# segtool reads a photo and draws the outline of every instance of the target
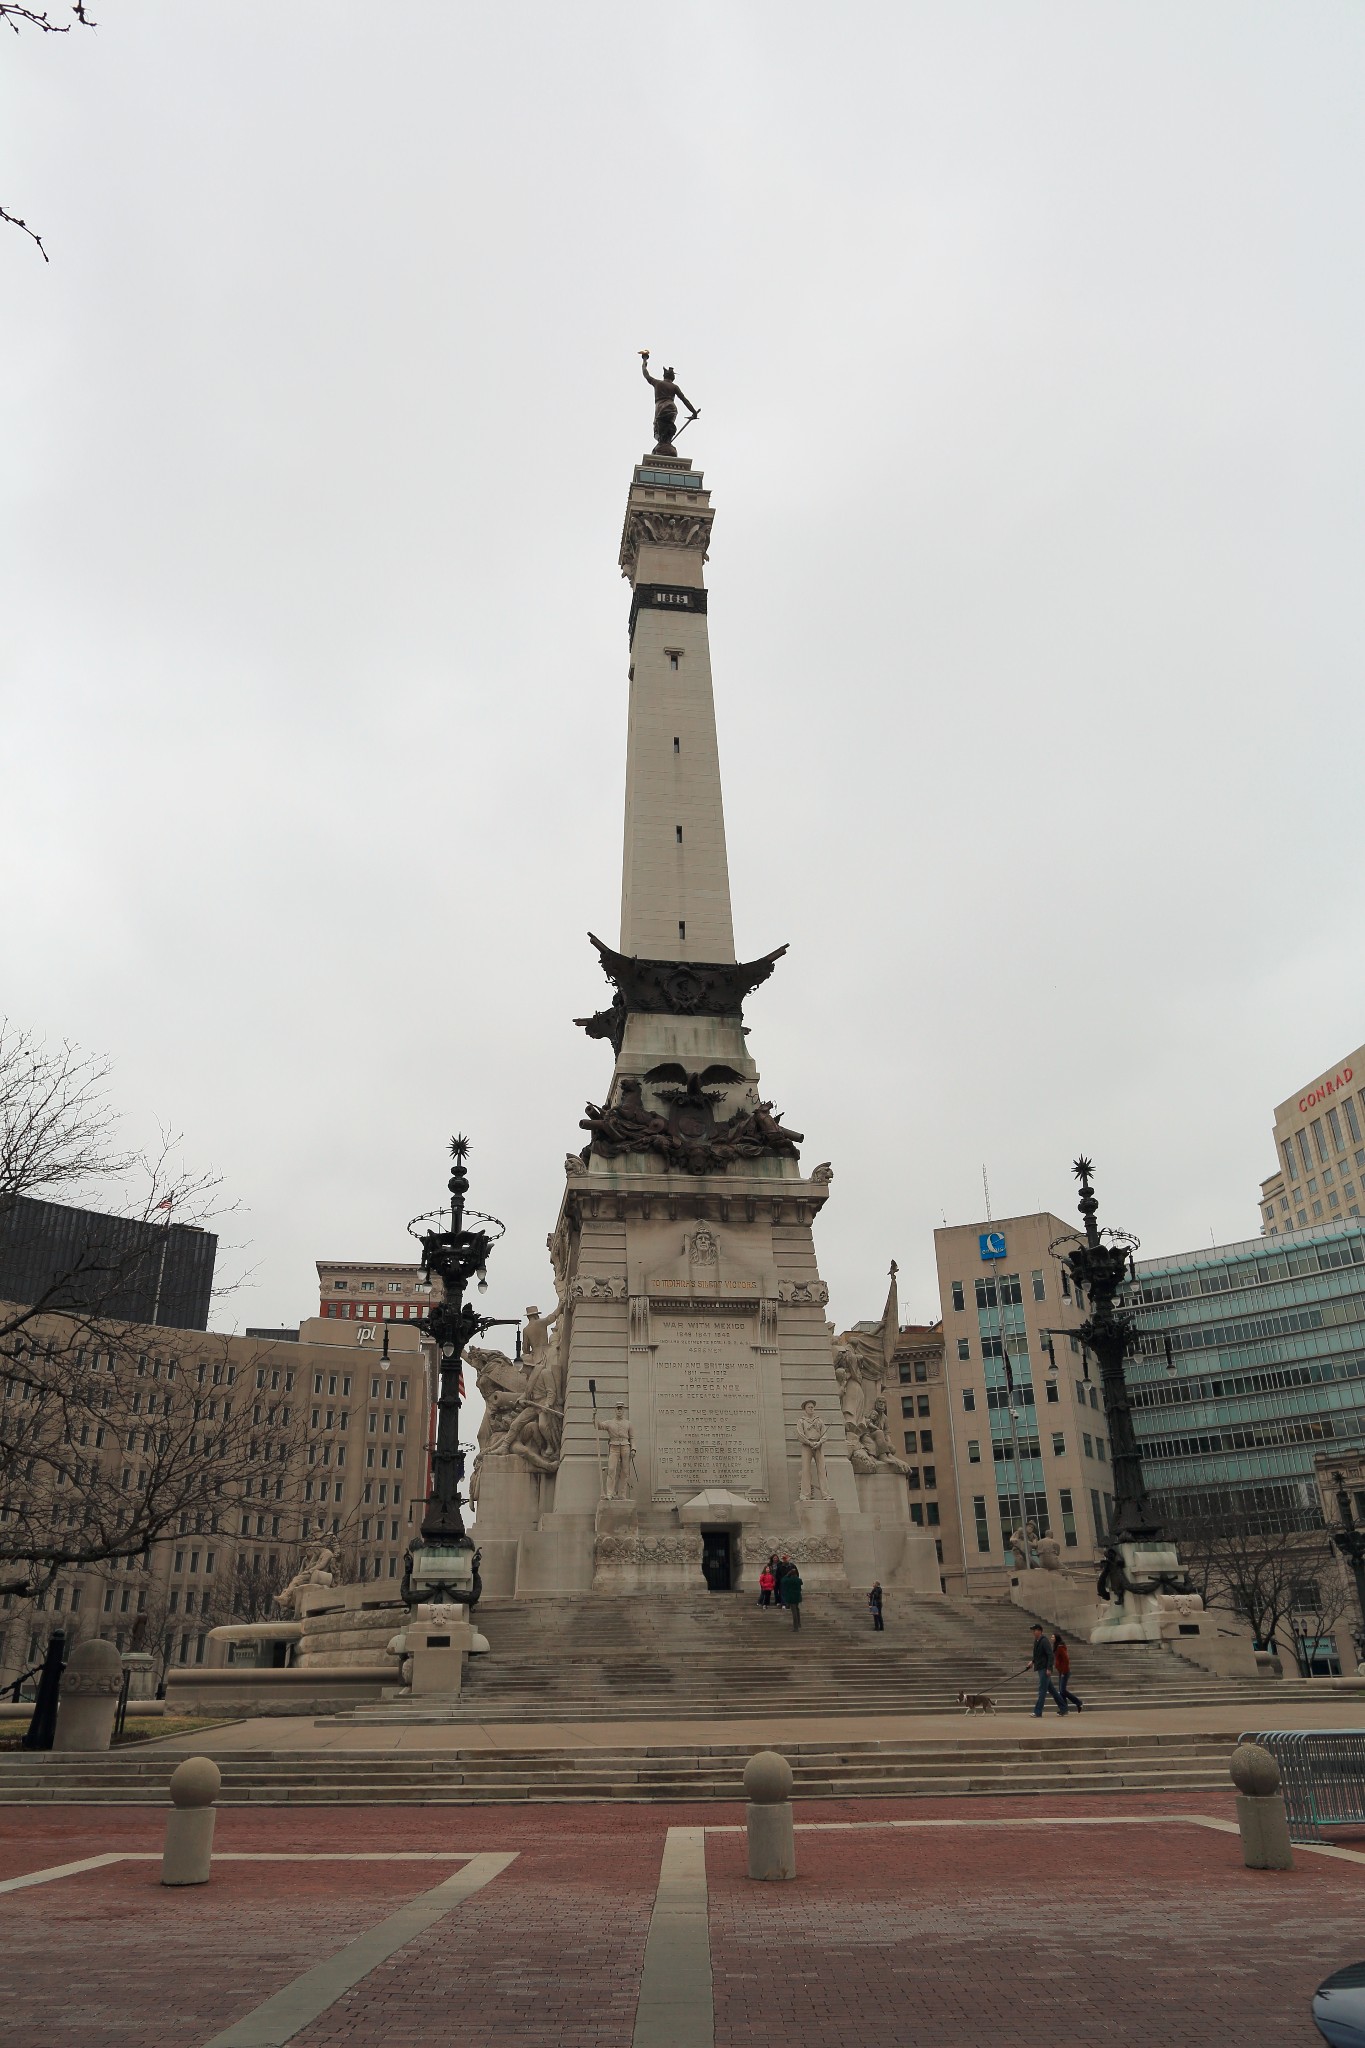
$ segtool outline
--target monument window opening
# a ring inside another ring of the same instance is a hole
[[[668,650],[668,658],[671,670],[677,671],[680,663],[680,653],[676,650]]]
[[[680,824],[675,826],[675,840],[678,845],[683,844],[683,828]]]
[[[681,941],[686,939],[686,924],[685,920],[679,920],[678,927],[678,936]]]
[[[673,739],[673,751],[675,756],[680,754],[680,738],[676,735]]]

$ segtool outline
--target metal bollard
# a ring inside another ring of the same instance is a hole
[[[1234,1751],[1228,1768],[1237,1792],[1236,1808],[1245,1865],[1250,1869],[1290,1870],[1294,1865],[1278,1765],[1271,1753],[1259,1743],[1241,1742]]]
[[[746,1763],[743,1779],[748,1801],[746,1816],[749,1878],[771,1882],[796,1878],[793,1809],[789,1798],[794,1783],[792,1769],[787,1759],[772,1750],[759,1752]]]
[[[212,1842],[216,1817],[213,1803],[221,1787],[220,1769],[210,1758],[196,1757],[183,1761],[172,1775],[169,1788],[173,1806],[167,1822],[160,1881],[163,1886],[179,1886],[206,1883],[210,1879]]]

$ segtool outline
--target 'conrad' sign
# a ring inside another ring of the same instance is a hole
[[[1354,1069],[1347,1065],[1333,1077],[1324,1081],[1298,1099],[1298,1108],[1301,1113],[1305,1113],[1318,1104],[1351,1085],[1354,1077]]]

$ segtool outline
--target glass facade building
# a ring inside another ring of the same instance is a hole
[[[1365,1444],[1365,1220],[1343,1217],[1332,1224],[1295,1230],[1288,1240],[1261,1239],[1139,1263],[1127,1303],[1141,1314],[1140,1354],[1129,1362],[1128,1378],[1147,1488],[1170,1518],[1250,1513],[1266,1525],[1292,1530],[1320,1527],[1322,1520],[1313,1454]]]

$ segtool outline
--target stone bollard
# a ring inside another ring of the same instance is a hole
[[[1278,1765],[1271,1753],[1259,1743],[1243,1742],[1236,1747],[1230,1761],[1230,1774],[1237,1791],[1236,1807],[1245,1864],[1247,1868],[1286,1870],[1294,1867]]]
[[[213,1804],[221,1787],[220,1769],[210,1758],[196,1757],[184,1760],[172,1774],[169,1788],[173,1806],[167,1822],[160,1882],[168,1886],[208,1883],[211,1872],[211,1851],[216,1816]]]
[[[122,1657],[114,1643],[94,1638],[79,1644],[72,1653],[62,1681],[53,1746],[54,1751],[108,1751],[123,1681]]]
[[[790,1799],[794,1776],[788,1760],[770,1749],[753,1755],[745,1766],[743,1781],[748,1800],[746,1815],[749,1878],[762,1881],[788,1880],[796,1877],[793,1810]]]

